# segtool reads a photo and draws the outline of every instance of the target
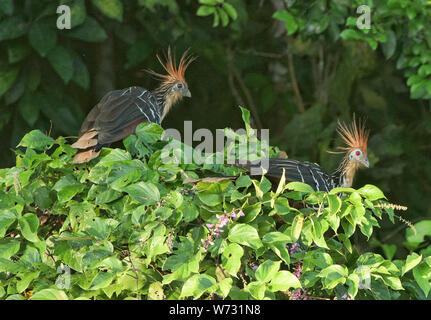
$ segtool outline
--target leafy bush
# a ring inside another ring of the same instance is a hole
[[[272,187],[268,179],[254,180],[239,169],[221,165],[180,164],[162,161],[162,149],[172,141],[161,140],[163,129],[155,124],[140,124],[135,134],[124,140],[126,150],[104,148],[100,157],[86,165],[71,165],[71,160],[75,152],[63,137],[54,139],[37,130],[31,131],[20,141],[15,167],[0,170],[0,299],[7,299],[333,299],[369,299],[426,298],[430,292],[431,250],[411,254],[404,260],[391,261],[373,252],[359,253],[352,243],[352,235],[359,232],[369,239],[381,219],[389,219],[394,222],[394,210],[378,187],[366,185],[356,190],[351,188],[335,189],[328,193],[314,191],[306,184],[281,180],[280,185]],[[424,229],[416,224],[417,233],[408,233],[407,242],[413,251],[424,241]],[[196,184],[186,183],[191,180],[221,175],[238,175],[234,180],[200,179]],[[303,204],[314,204],[319,210],[311,209]],[[243,119],[248,120],[247,111],[243,109]]]

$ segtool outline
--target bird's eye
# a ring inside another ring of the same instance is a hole
[[[182,83],[178,83],[177,86],[178,89],[184,88],[183,87]]]
[[[357,152],[356,150],[356,156],[360,156],[361,154],[362,153],[358,150]]]

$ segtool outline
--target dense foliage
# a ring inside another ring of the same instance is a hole
[[[0,295],[2,299],[23,297],[30,288],[41,297],[77,297],[84,295],[100,298],[206,296],[215,292],[232,298],[253,297],[286,297],[285,293],[320,297],[393,298],[424,298],[429,293],[431,217],[431,146],[431,3],[427,0],[307,0],[178,0],[0,0],[0,163],[1,169],[0,232]],[[162,125],[182,130],[184,120],[193,120],[193,128],[243,127],[236,105],[244,105],[250,110],[253,128],[270,128],[270,141],[292,158],[316,162],[329,171],[337,166],[339,158],[326,152],[339,144],[335,133],[336,119],[350,120],[353,112],[368,118],[366,125],[372,129],[369,144],[370,169],[360,171],[354,184],[359,190],[344,190],[342,196],[311,193],[309,188],[293,184],[294,194],[270,191],[267,179],[252,182],[243,175],[237,181],[201,182],[193,190],[183,186],[184,173],[191,178],[223,173],[232,174],[230,167],[160,165],[161,142],[156,141],[163,131],[156,126],[141,127],[136,136],[125,141],[126,151],[106,149],[101,159],[88,167],[73,167],[68,163],[73,152],[64,136],[75,136],[86,113],[107,91],[137,85],[153,89],[157,83],[142,71],[145,67],[162,71],[155,57],[172,44],[178,54],[189,47],[199,57],[185,74],[194,98],[173,109]],[[62,292],[54,283],[60,263],[72,269],[72,288]],[[359,265],[372,266],[372,290],[356,290]],[[211,226],[224,212],[238,214],[241,208],[245,217],[230,217],[220,240]],[[71,30],[57,28],[58,6],[63,4],[71,7]],[[323,203],[322,211],[289,208],[286,198]],[[379,187],[390,201],[409,208],[394,216],[392,207],[383,207],[381,193],[371,184]],[[356,27],[366,11],[356,11],[363,4],[370,8],[370,29]],[[242,243],[234,236],[237,230],[251,235],[252,243]],[[210,235],[217,238],[205,251],[200,241]],[[160,236],[160,246],[150,239]],[[242,260],[228,259],[230,252]],[[25,151],[14,151],[19,142]],[[141,197],[154,199],[144,203]]]
[[[335,189],[328,193],[315,191],[308,185],[298,182],[285,183],[284,178],[273,189],[268,179],[254,180],[230,166],[181,164],[174,158],[167,162],[162,158],[163,150],[170,140],[161,141],[163,130],[157,124],[143,124],[138,126],[136,133],[125,140],[126,149],[104,149],[102,156],[87,165],[70,165],[74,151],[63,137],[54,139],[37,130],[29,132],[18,145],[25,148],[17,153],[17,166],[0,171],[0,298],[13,299],[184,299],[190,297],[196,299],[370,299],[425,298],[430,293],[431,267],[430,246],[422,254],[412,253],[404,260],[390,260],[371,252],[360,253],[350,241],[356,230],[369,239],[381,219],[394,220],[394,207],[388,204],[383,193],[374,185],[367,185],[357,190],[351,188]],[[416,231],[408,239],[408,244],[414,250],[422,243],[424,234]],[[237,173],[238,179],[212,180],[205,179],[222,173],[229,176]],[[184,146],[176,142],[171,151],[180,156]],[[311,204],[319,206],[318,210],[305,207],[296,210],[295,204]]]

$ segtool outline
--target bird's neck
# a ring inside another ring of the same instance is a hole
[[[181,95],[178,91],[172,91],[171,88],[161,87],[154,91],[155,96],[160,109],[161,118],[161,122],[162,121],[174,105],[181,100],[182,96]]]
[[[334,174],[336,174],[339,178],[339,183],[340,187],[344,187],[348,188],[352,186],[355,174],[359,167],[359,163],[356,161],[352,161],[345,157],[337,169]]]

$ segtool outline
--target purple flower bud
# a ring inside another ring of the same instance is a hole
[[[231,215],[233,218],[237,218],[237,216],[234,211],[231,213]]]
[[[257,270],[258,266],[259,265],[254,265],[256,266],[252,266],[252,270],[255,271]]]
[[[245,216],[244,212],[242,210],[241,208],[238,214],[239,217],[244,216]]]
[[[214,224],[206,224],[207,228],[211,229],[212,228],[214,227]]]

